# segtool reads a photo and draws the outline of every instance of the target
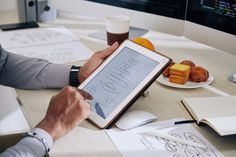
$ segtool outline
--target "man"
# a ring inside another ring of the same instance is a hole
[[[59,88],[64,87],[58,94],[52,97],[46,114],[43,120],[31,131],[25,134],[25,135],[16,145],[5,150],[0,156],[3,157],[19,156],[30,157],[41,157],[47,155],[53,142],[67,133],[72,129],[78,125],[91,114],[91,108],[85,99],[92,99],[92,96],[87,93],[86,92],[67,85],[77,86],[85,80],[104,60],[118,48],[118,43],[114,43],[112,46],[102,51],[96,52],[82,67],[70,66],[58,64],[53,64],[41,59],[29,58],[7,52],[0,47],[0,84],[17,88],[28,89],[55,88]]]

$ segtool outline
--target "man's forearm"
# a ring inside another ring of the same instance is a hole
[[[0,47],[0,84],[13,87],[27,89],[53,88],[60,88],[65,86],[68,85],[69,74],[71,66],[59,64],[52,64],[45,60],[33,58],[31,58],[14,54],[7,52]]]

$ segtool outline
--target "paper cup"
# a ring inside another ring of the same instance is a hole
[[[112,45],[113,43],[117,41],[120,45],[124,40],[128,39],[129,35],[129,26],[130,18],[126,16],[120,15],[115,15],[106,18],[107,34],[107,41],[108,45]]]

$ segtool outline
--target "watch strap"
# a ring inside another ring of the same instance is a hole
[[[74,87],[78,87],[80,83],[78,77],[79,79],[79,72],[80,66],[74,66],[74,65],[71,67],[69,79],[69,84]]]

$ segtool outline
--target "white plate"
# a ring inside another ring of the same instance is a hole
[[[214,78],[210,73],[209,76],[209,77],[207,81],[205,82],[198,82],[200,83],[189,81],[184,84],[180,84],[169,82],[169,78],[165,77],[162,75],[159,76],[157,80],[157,82],[158,82],[164,85],[177,88],[186,88],[184,89],[197,88],[202,87],[208,85],[213,82]]]

